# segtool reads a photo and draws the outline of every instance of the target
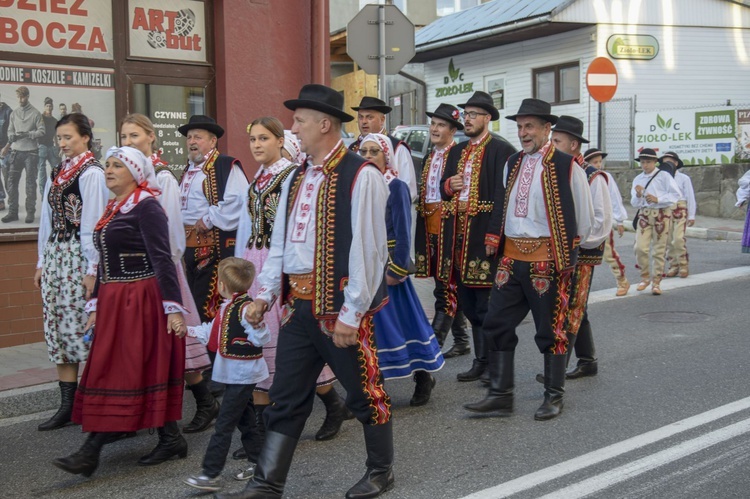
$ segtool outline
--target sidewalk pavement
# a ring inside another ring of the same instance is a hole
[[[59,403],[56,367],[48,361],[46,346],[44,342],[0,349],[0,420],[7,418],[40,412],[56,408]],[[687,237],[702,239],[740,241],[745,221],[697,216],[695,226],[687,230]],[[432,282],[427,279],[414,279],[414,284],[429,319],[433,316]],[[633,231],[631,221],[627,220],[623,223],[627,230]],[[626,207],[631,219],[636,210],[630,207]]]

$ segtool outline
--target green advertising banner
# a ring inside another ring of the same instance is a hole
[[[704,112],[695,112],[695,135],[696,139],[702,139],[733,138],[736,132],[735,114],[735,110],[729,110]]]

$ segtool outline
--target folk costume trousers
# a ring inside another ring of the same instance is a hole
[[[455,317],[458,312],[462,311],[458,300],[457,289],[455,282],[452,278],[450,282],[445,282],[437,277],[440,266],[438,259],[438,234],[428,234],[430,245],[430,267],[435,273],[434,279],[435,285],[433,295],[435,299],[435,313],[442,312],[451,318]]]
[[[222,299],[218,291],[218,266],[221,259],[234,255],[234,239],[226,239],[224,248],[219,242],[220,238],[216,236],[217,242],[211,246],[199,247],[187,247],[185,251],[184,260],[188,283],[202,322],[210,322],[216,315],[220,307]]]
[[[659,209],[653,208],[640,209],[636,231],[635,252],[637,264],[641,275],[641,279],[645,281],[652,280],[657,283],[661,281],[664,271],[667,241],[668,241],[672,218],[672,207]]]
[[[625,266],[622,262],[619,253],[615,250],[614,231],[610,231],[609,237],[606,239],[603,257],[603,261],[608,264],[614,276],[618,280],[625,278]]]
[[[266,431],[280,433],[298,440],[312,410],[315,394],[316,379],[327,362],[346,391],[346,406],[364,425],[377,425],[389,423],[390,417],[390,400],[383,386],[383,379],[379,369],[372,318],[369,314],[361,322],[357,344],[346,348],[340,348],[334,345],[332,338],[333,321],[330,321],[330,332],[322,330],[320,322],[313,314],[311,301],[292,297],[284,307],[276,354],[276,370],[274,382],[269,392],[270,399],[275,402],[263,412]]]
[[[519,341],[515,331],[530,310],[536,326],[535,342],[540,352],[561,355],[567,352],[567,339],[564,328],[568,308],[571,272],[558,272],[553,261],[526,262],[503,256],[499,263],[489,301],[489,308],[483,327],[491,351],[514,351]]]
[[[570,298],[565,329],[566,335],[574,335],[578,337],[573,344],[577,358],[595,358],[592,331],[587,312],[587,303],[589,298],[591,283],[595,266],[584,264],[577,264],[572,277]]]
[[[672,222],[668,240],[667,251],[671,269],[672,268],[688,266],[688,254],[686,246],[687,210],[687,201],[678,201],[677,206],[672,213]]]

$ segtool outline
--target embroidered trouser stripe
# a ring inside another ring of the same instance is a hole
[[[567,353],[567,339],[563,327],[569,303],[569,292],[571,272],[557,272],[553,262],[521,262],[504,256],[501,260],[496,274],[495,283],[491,291],[488,311],[482,327],[490,343],[489,350],[504,351],[514,351],[519,341],[515,331],[530,310],[534,319],[536,329],[535,340],[537,347],[541,353],[550,352],[557,354]]]
[[[658,283],[661,279],[664,271],[666,247],[671,224],[672,209],[668,208],[662,209],[646,209],[640,211],[636,233],[635,252],[638,267],[641,273],[641,278],[647,280],[651,279]]]
[[[586,310],[594,268],[595,266],[579,264],[576,265],[571,284],[570,301],[565,329],[567,333],[573,334],[577,334]]]
[[[459,309],[456,285],[454,282],[449,283],[434,277],[435,287],[433,293],[435,300],[435,312],[441,311],[451,317],[455,317]],[[428,234],[430,241],[430,268],[436,275],[438,267],[437,254],[438,234]]]
[[[669,234],[667,251],[671,267],[688,266],[688,254],[686,246],[687,209],[687,208],[680,205],[685,202],[679,202],[677,209],[673,210],[671,229]]]
[[[188,283],[202,322],[210,322],[215,316],[220,305],[221,298],[218,292],[218,285],[217,281],[219,258],[218,250],[214,247],[203,247],[201,248],[186,248],[184,259]]]
[[[617,279],[621,279],[625,277],[625,266],[622,262],[618,252],[615,250],[614,235],[614,231],[611,231],[605,245],[603,257],[603,261],[609,265],[613,274]]]

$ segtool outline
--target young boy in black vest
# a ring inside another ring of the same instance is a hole
[[[234,477],[239,480],[251,479],[261,444],[255,423],[256,417],[252,394],[257,383],[268,377],[268,368],[262,356],[262,346],[270,340],[270,331],[262,324],[255,328],[247,322],[244,316],[246,306],[253,301],[247,294],[255,276],[255,269],[252,263],[241,258],[229,257],[220,262],[218,270],[218,291],[224,299],[219,313],[212,322],[188,328],[188,334],[217,351],[212,379],[227,385],[215,426],[215,431],[210,440],[203,461],[203,474],[189,476],[184,483],[200,490],[217,491],[223,488],[220,475],[224,467],[235,427],[241,430],[241,441],[252,466]]]

